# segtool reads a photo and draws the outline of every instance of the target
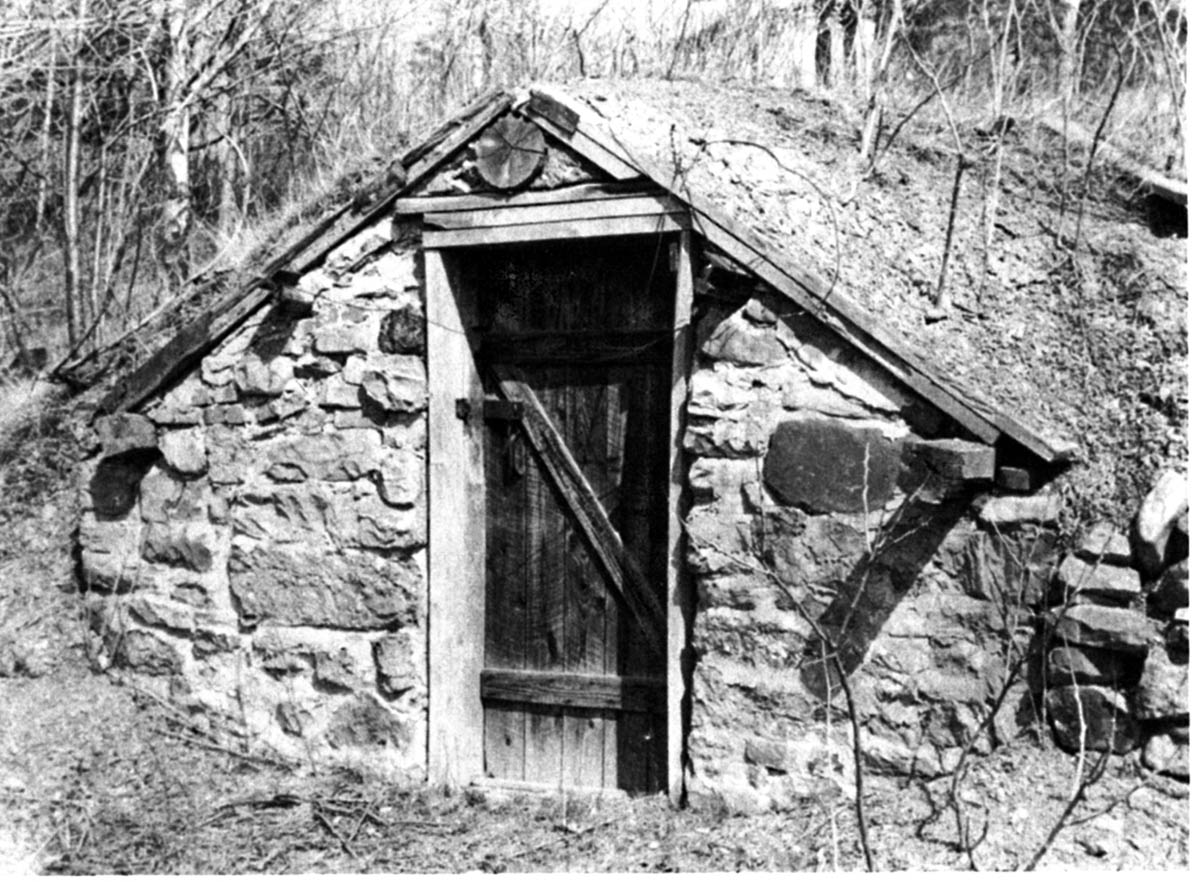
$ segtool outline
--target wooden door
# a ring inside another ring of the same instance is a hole
[[[663,243],[625,240],[491,250],[477,265],[482,339],[481,369],[492,403],[485,408],[487,510],[484,668],[480,685],[484,711],[484,765],[488,777],[549,785],[654,791],[666,786],[665,644],[661,633],[645,626],[604,561],[603,551],[575,513],[573,492],[527,430],[531,404],[560,442],[560,454],[580,475],[619,537],[621,550],[660,605],[665,604],[671,331],[673,280]],[[530,398],[524,407],[505,399],[513,382]]]

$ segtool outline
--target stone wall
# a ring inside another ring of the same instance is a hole
[[[692,706],[688,742],[690,795],[698,802],[716,798],[742,811],[779,807],[829,789],[849,790],[853,768],[846,702],[830,652],[835,648],[863,725],[864,756],[875,771],[933,775],[949,770],[969,734],[980,728],[982,751],[1013,737],[1032,711],[1022,671],[1010,679],[1003,659],[1020,655],[1034,631],[1033,611],[1054,569],[1058,504],[1050,495],[989,498],[978,492],[990,484],[992,461],[978,446],[939,436],[938,418],[813,321],[791,314],[761,290],[734,296],[735,303],[709,302],[700,321],[684,444],[690,459],[689,567],[696,593]]]
[[[1140,748],[1142,761],[1151,770],[1183,778],[1189,777],[1188,633],[1189,577],[1186,479],[1181,474],[1164,473],[1145,498],[1128,531],[1106,523],[1094,527],[1060,566],[1040,620],[1040,650],[1034,672],[1056,740],[1066,749],[1108,751],[1121,755]]]
[[[348,241],[277,304],[263,308],[181,380],[136,413],[99,420],[100,454],[85,466],[80,533],[81,571],[101,664],[117,663],[142,684],[190,710],[199,723],[243,735],[292,758],[363,765],[401,779],[419,780],[424,776],[426,716],[425,411],[424,323],[415,240],[385,222]]]
[[[969,738],[984,751],[1013,738],[1045,703],[1059,740],[1071,747],[1070,721],[1054,708],[1075,706],[1073,688],[1153,757],[1186,742],[1186,709],[1173,690],[1181,672],[1178,606],[1186,607],[1186,554],[1163,550],[1157,563],[1118,572],[1163,543],[1177,550],[1187,520],[1173,509],[1167,541],[1157,534],[1124,551],[1091,537],[1056,570],[1059,505],[1054,495],[991,496],[992,451],[954,437],[944,419],[810,318],[744,281],[702,279],[686,420],[688,566],[696,607],[686,609],[689,631],[688,789],[693,796],[756,811],[851,785],[852,768],[844,674],[849,681],[871,770],[932,776],[950,770]],[[237,733],[303,762],[336,761],[415,781],[424,778],[426,750],[426,358],[417,235],[384,222],[349,241],[289,293],[248,320],[197,367],[135,413],[99,421],[99,454],[85,466],[79,560],[100,663],[119,667],[214,730]],[[1041,651],[1031,690],[1019,660],[1032,640]],[[1128,628],[1096,623],[1125,614]]]

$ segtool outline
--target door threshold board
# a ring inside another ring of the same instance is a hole
[[[468,787],[488,791],[510,791],[545,796],[567,795],[572,796],[594,796],[606,799],[620,799],[625,800],[638,797],[658,794],[638,794],[615,788],[568,785],[559,785],[548,783],[489,777],[479,777],[471,780]]]

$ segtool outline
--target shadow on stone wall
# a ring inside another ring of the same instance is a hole
[[[951,530],[967,512],[972,500],[969,494],[934,503],[909,498],[872,538],[870,546],[839,585],[835,597],[817,621],[819,630],[806,642],[801,670],[802,683],[815,695],[824,700],[840,691],[839,677],[829,650],[835,652],[847,677],[861,665],[871,645],[892,613],[904,598]]]

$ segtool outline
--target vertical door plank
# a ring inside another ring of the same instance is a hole
[[[602,712],[583,709],[569,709],[563,711],[563,785],[570,786],[598,788],[604,786],[604,721]]]
[[[603,730],[603,764],[602,785],[606,788],[615,789],[619,787],[618,772],[619,755],[618,746],[618,711],[607,711],[602,714]]]
[[[522,706],[505,703],[487,703],[484,708],[485,743],[485,772],[490,777],[515,780],[525,780],[525,711]]]
[[[530,572],[527,611],[527,642],[525,668],[531,670],[560,670],[562,665],[562,592],[565,518],[555,501],[549,479],[537,457],[531,456],[528,473],[529,559]],[[558,785],[561,778],[563,729],[560,709],[528,705],[525,714],[525,781]],[[541,377],[534,375],[530,379],[544,389]],[[548,406],[553,410],[555,402],[551,400]]]
[[[527,454],[523,437],[512,424],[492,423],[485,426],[487,445],[486,472],[488,490],[487,581],[486,594],[485,667],[521,669],[525,665],[526,592],[526,502],[525,471]],[[484,707],[484,761],[486,774],[493,777],[520,780],[524,778],[525,730],[523,706],[507,704],[489,703]]]
[[[559,785],[562,779],[563,745],[563,709],[529,705],[526,714],[526,756],[524,780],[539,783]]]

